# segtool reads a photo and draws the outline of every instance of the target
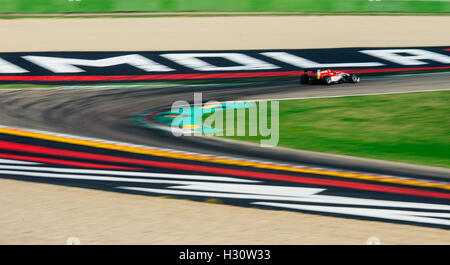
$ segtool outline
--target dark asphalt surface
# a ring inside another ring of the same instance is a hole
[[[50,140],[17,135],[2,132],[0,136],[0,177],[22,180],[154,196],[175,196],[188,199],[203,201],[209,198],[220,198],[225,204],[265,207],[373,220],[379,220],[437,227],[448,229],[449,194],[445,188],[376,181],[369,179],[345,178],[336,173],[330,175],[323,171],[292,171],[280,168],[251,167],[244,164],[229,164],[176,157],[143,154],[105,148],[71,144]],[[334,96],[354,94],[401,92],[421,90],[448,89],[449,75],[369,79],[357,85],[350,84],[325,86],[302,86],[293,82],[275,83],[263,85],[221,86],[186,86],[158,88],[78,89],[0,90],[0,125],[21,127],[165,148],[239,158],[305,165],[310,169],[316,167],[358,171],[414,178],[427,179],[434,183],[447,183],[449,170],[395,164],[354,158],[346,158],[308,152],[264,148],[254,145],[224,142],[202,137],[175,137],[170,133],[142,127],[132,122],[131,117],[147,110],[167,108],[176,100],[193,101],[194,92],[203,92],[203,102],[210,100],[222,101],[249,98],[300,97]]]
[[[227,100],[294,97],[317,97],[359,94],[401,92],[423,90],[446,89],[450,88],[450,75],[446,75],[417,76],[367,79],[356,85],[352,84],[325,86],[303,86],[293,82],[275,83],[263,85],[228,86],[220,87],[185,87],[106,89],[72,89],[18,90],[0,91],[0,124],[72,134],[183,150],[221,155],[232,155],[236,157],[270,160],[280,162],[292,162],[317,166],[334,167],[387,174],[398,174],[406,176],[421,177],[446,178],[450,177],[450,172],[419,167],[413,169],[393,164],[382,165],[360,160],[338,158],[331,156],[322,156],[307,152],[290,152],[246,145],[244,149],[242,145],[222,142],[200,137],[175,137],[166,132],[141,127],[130,121],[130,117],[143,111],[168,107],[177,100],[193,101],[194,92],[203,92],[203,102],[210,100],[223,101]]]

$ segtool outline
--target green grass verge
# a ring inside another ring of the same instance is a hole
[[[79,0],[32,0],[0,0],[0,13],[73,13],[96,12],[188,12],[192,11],[209,12],[213,11],[220,12],[392,12],[435,13],[450,12],[450,4],[448,1],[404,0],[377,1],[359,0],[323,0],[319,1],[315,0],[234,0],[222,1],[200,0],[156,0],[152,1],[134,0],[97,0],[93,1]]]
[[[279,138],[279,146],[307,150],[379,159],[445,167],[450,167],[450,91],[442,91],[440,92],[431,92],[334,98],[289,100],[279,102],[280,127]],[[253,137],[246,136],[240,137],[227,137],[227,138],[258,143],[260,142],[261,136]]]
[[[102,14],[98,13],[93,14],[87,13],[69,13],[53,14],[49,13],[41,14],[20,14],[14,13],[10,14],[6,13],[0,13],[0,19],[19,19],[28,18],[51,19],[58,18],[73,19],[86,18],[84,19],[97,18],[151,18],[174,17],[227,17],[272,16],[450,16],[450,12],[431,13],[429,12],[416,12],[412,13],[408,12],[326,12],[278,13],[231,13],[233,14],[225,13],[207,13],[203,14],[199,13],[155,13],[143,14],[131,12],[129,13],[106,13]]]
[[[25,84],[4,84],[0,85],[0,90],[3,89],[19,89],[36,88],[48,88],[57,87],[59,86],[49,85],[43,85]]]

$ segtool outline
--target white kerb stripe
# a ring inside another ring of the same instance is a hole
[[[0,169],[14,170],[27,171],[40,171],[65,173],[82,174],[100,174],[104,175],[127,176],[157,178],[181,179],[190,180],[219,181],[236,182],[251,183],[260,182],[258,181],[250,180],[233,178],[229,177],[213,176],[191,175],[176,174],[168,173],[160,173],[138,172],[119,171],[105,170],[76,169],[66,168],[39,167],[27,166],[20,166],[0,165]]]
[[[18,160],[2,159],[0,159],[0,164],[14,164],[31,165],[36,165],[41,164],[36,162],[31,162]]]

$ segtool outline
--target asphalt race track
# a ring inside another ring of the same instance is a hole
[[[202,201],[215,197],[227,204],[289,210],[443,228],[450,229],[450,171],[420,167],[406,167],[388,163],[383,166],[364,161],[315,156],[306,152],[291,153],[280,150],[263,149],[259,147],[234,144],[200,137],[175,137],[168,133],[139,126],[130,120],[133,115],[147,110],[167,108],[176,100],[193,100],[193,92],[202,92],[204,101],[213,100],[222,101],[243,99],[315,97],[449,89],[450,76],[445,74],[365,79],[358,85],[302,86],[293,82],[268,83],[263,85],[189,86],[99,89],[44,89],[6,90],[0,91],[0,176],[6,178],[156,196],[172,196]]]

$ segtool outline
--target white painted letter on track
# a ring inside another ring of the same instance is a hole
[[[24,73],[28,72],[28,71],[7,61],[1,58],[0,59],[0,72],[1,74],[18,73]]]
[[[450,56],[448,56],[434,52],[420,49],[385,49],[381,50],[361,50],[360,52],[379,58],[399,64],[404,65],[424,65],[429,63],[421,60],[430,60],[445,64],[450,64]]]
[[[262,55],[269,57],[288,64],[304,69],[313,68],[326,68],[331,67],[329,68],[340,67],[370,67],[383,66],[384,64],[377,62],[371,62],[349,63],[319,63],[285,52],[263,52]]]
[[[99,67],[108,67],[123,64],[127,64],[147,72],[162,72],[173,71],[175,70],[155,62],[138,54],[129,54],[131,55],[126,55],[102,59],[93,60],[70,58],[40,56],[23,56],[23,58],[35,64],[45,68],[55,73],[75,73],[86,72],[82,69],[74,65],[80,66]]]
[[[265,70],[276,69],[280,67],[249,56],[241,53],[174,53],[172,54],[162,54],[162,56],[179,64],[198,71],[240,71],[261,70]],[[219,66],[213,65],[199,58],[222,58],[235,63],[239,65],[233,66]]]

